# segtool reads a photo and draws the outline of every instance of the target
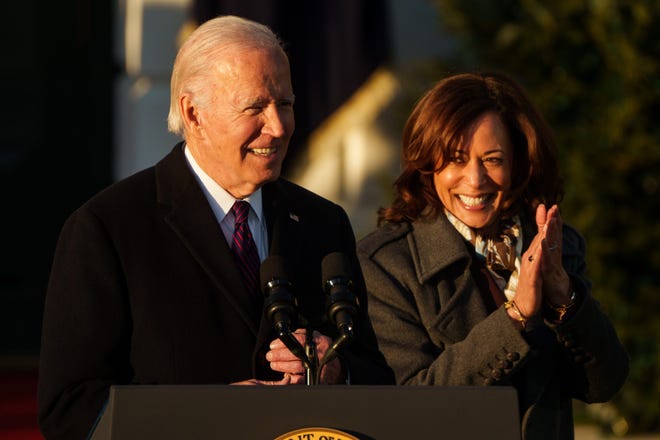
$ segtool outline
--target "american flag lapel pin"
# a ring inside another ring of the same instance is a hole
[[[295,213],[291,212],[289,214],[290,219],[295,220],[293,221],[298,222],[300,221],[298,216]]]

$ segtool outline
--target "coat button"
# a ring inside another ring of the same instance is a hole
[[[493,378],[498,380],[502,378],[504,374],[504,372],[502,369],[498,368],[497,369],[493,369],[491,372],[491,375]]]

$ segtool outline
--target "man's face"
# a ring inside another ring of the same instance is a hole
[[[194,156],[204,171],[236,198],[246,197],[268,182],[278,178],[295,125],[293,109],[294,97],[292,89],[288,60],[282,51],[275,49],[231,49],[226,53],[222,63],[214,67],[218,73],[208,87],[214,88],[207,106],[196,106],[200,134],[190,146]]]

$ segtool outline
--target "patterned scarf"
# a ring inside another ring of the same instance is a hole
[[[520,260],[522,251],[521,226],[519,217],[515,216],[510,219],[502,220],[496,233],[485,235],[478,233],[455,217],[449,211],[445,210],[446,216],[458,232],[469,242],[474,246],[476,254],[482,257],[487,267],[493,276],[498,286],[503,289],[506,297],[510,300],[515,293],[518,283],[518,276],[520,268]]]

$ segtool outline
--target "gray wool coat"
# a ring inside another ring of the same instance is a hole
[[[442,214],[435,219],[380,227],[359,241],[358,252],[368,291],[369,313],[380,347],[395,375],[397,385],[475,386],[514,386],[518,394],[522,439],[574,439],[572,398],[590,403],[607,401],[617,393],[628,375],[629,358],[612,325],[591,293],[591,283],[585,276],[585,241],[576,230],[565,224],[563,229],[562,258],[580,302],[571,318],[557,326],[538,317],[532,318],[523,332],[518,330],[503,308],[489,310],[470,271],[472,256],[469,245]],[[537,226],[523,221],[523,246],[530,242]]]

